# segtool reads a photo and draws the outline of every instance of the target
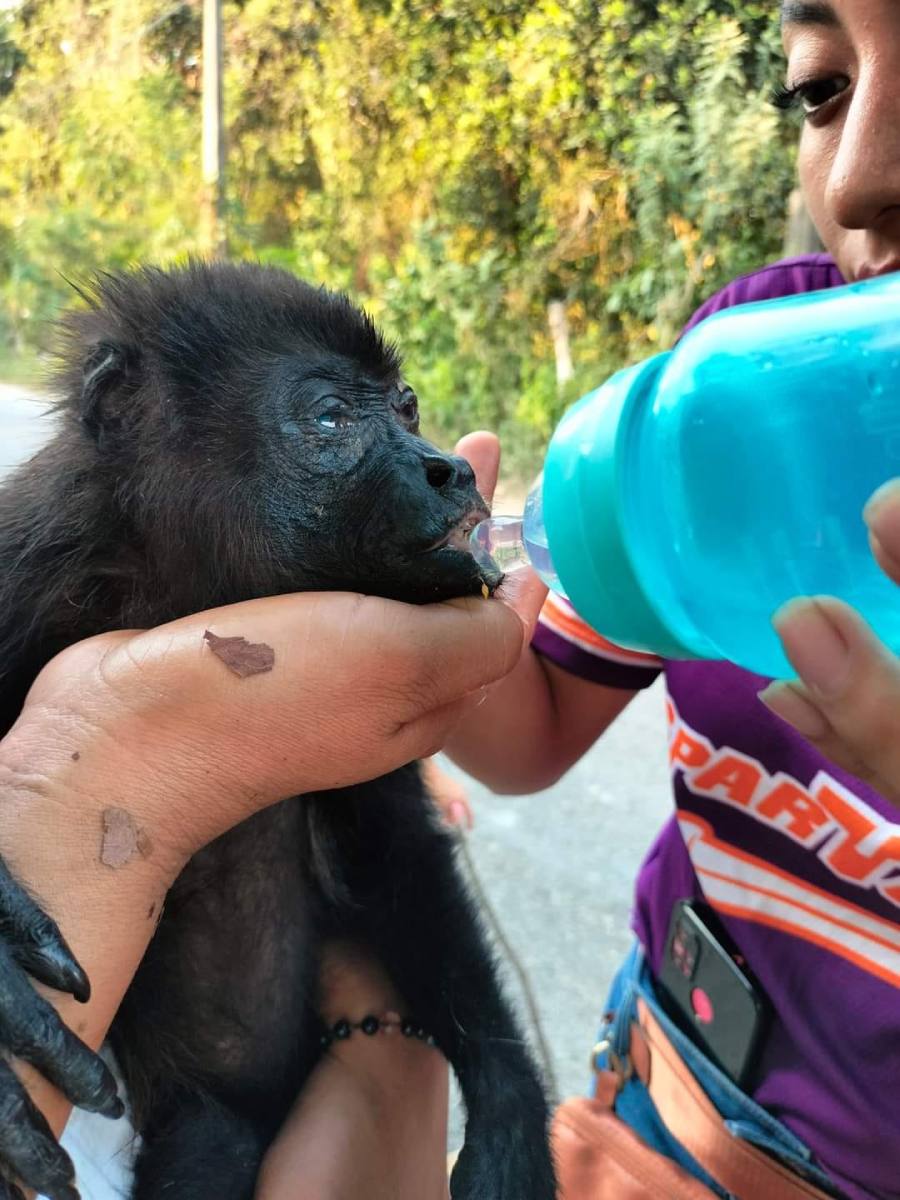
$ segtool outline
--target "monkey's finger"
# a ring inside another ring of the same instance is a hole
[[[0,858],[0,938],[6,942],[17,962],[36,979],[59,991],[72,994],[78,1001],[84,1003],[90,998],[90,986],[87,977],[75,958],[55,922],[47,916],[10,874],[4,862]]]
[[[498,478],[500,461],[500,440],[492,433],[485,431],[478,431],[466,435],[459,440],[455,448],[455,453],[468,461],[474,470],[478,490],[487,503],[491,505]]]
[[[0,1047],[33,1066],[75,1105],[112,1118],[120,1117],[124,1111],[114,1078],[106,1064],[66,1027],[52,1006],[37,993],[6,947],[0,944]]]
[[[51,1200],[79,1200],[79,1193],[73,1185],[74,1169],[71,1159],[55,1138],[46,1120],[30,1099],[24,1088],[8,1065],[0,1060],[0,1170],[15,1177],[28,1187],[36,1189]]]

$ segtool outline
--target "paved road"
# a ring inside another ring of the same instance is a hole
[[[506,934],[528,972],[551,1051],[554,1071],[562,1095],[583,1090],[587,1077],[586,1062],[606,987],[629,940],[628,916],[634,872],[668,810],[662,696],[657,685],[637,699],[598,745],[556,786],[535,796],[497,798],[472,780],[467,783],[477,823],[468,844],[482,882]],[[29,400],[20,389],[0,385],[0,471],[33,451],[47,434],[51,422],[41,414],[46,405]],[[450,1143],[459,1142],[457,1119]],[[463,774],[448,764],[450,773]]]

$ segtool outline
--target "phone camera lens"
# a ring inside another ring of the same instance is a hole
[[[681,975],[688,980],[692,978],[696,968],[699,949],[699,940],[684,920],[677,923],[672,939],[671,952],[672,962]]]

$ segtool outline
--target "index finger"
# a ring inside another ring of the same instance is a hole
[[[809,725],[809,732],[793,719],[792,711],[780,712],[782,705],[777,695],[773,707],[826,753],[836,748],[835,759],[853,773],[876,781],[879,792],[896,802],[900,796],[900,662],[879,640],[855,610],[836,598],[822,596],[795,600],[779,610],[774,620],[787,654],[802,683],[791,686],[796,696],[814,711],[805,719],[814,721],[815,713],[824,719],[820,728]]]

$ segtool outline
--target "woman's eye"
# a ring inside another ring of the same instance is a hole
[[[343,411],[338,411],[331,410],[318,414],[315,418],[316,423],[322,428],[330,430],[337,430],[349,428],[353,422],[353,418],[350,413]]]
[[[836,76],[799,83],[790,88],[778,88],[772,100],[776,107],[786,110],[800,107],[808,117],[815,114],[829,102],[845,91],[851,81],[845,76]]]

